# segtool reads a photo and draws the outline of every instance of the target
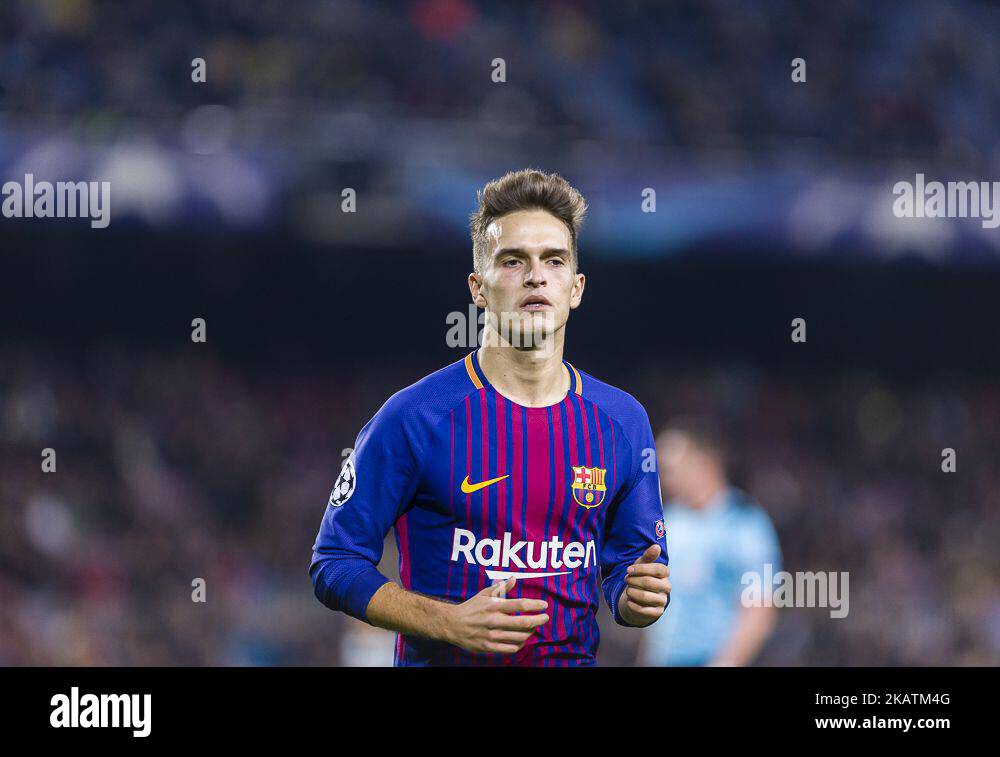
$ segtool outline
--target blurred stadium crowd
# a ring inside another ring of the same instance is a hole
[[[10,346],[0,359],[0,665],[367,665],[391,662],[391,636],[330,612],[314,600],[306,572],[309,550],[343,452],[385,396],[435,367],[410,365],[360,368],[321,374],[247,370],[193,350],[143,355],[108,347],[77,360]],[[681,411],[718,420],[738,454],[734,480],[762,503],[776,523],[788,571],[850,571],[850,615],[835,621],[824,608],[779,609],[777,630],[758,661],[763,664],[852,665],[1000,664],[1000,474],[990,462],[1000,448],[1000,389],[981,381],[908,386],[863,375],[763,375],[747,368],[680,373],[650,364],[632,371],[632,387],[656,424]],[[616,627],[602,607],[601,665],[633,665],[639,632]],[[943,474],[940,465],[942,447],[958,449],[957,474]],[[41,473],[40,449],[57,447],[57,474]],[[205,578],[208,602],[192,602],[193,579]],[[381,567],[392,576],[396,554],[390,543]]]
[[[482,178],[518,166],[542,164],[570,176],[591,197],[601,196],[590,223],[590,247],[613,254],[660,256],[706,240],[773,239],[778,233],[813,252],[844,238],[873,257],[918,249],[922,255],[998,258],[1000,245],[976,224],[900,225],[891,217],[889,187],[919,170],[953,179],[978,179],[998,166],[1000,10],[985,2],[748,2],[737,0],[507,3],[437,0],[402,2],[218,0],[184,4],[82,0],[11,0],[0,5],[0,172],[112,181],[115,219],[149,226],[196,225],[203,229],[281,227],[308,241],[394,244],[403,229],[463,237],[469,197]],[[639,190],[659,187],[661,210],[634,229]],[[345,224],[338,208],[345,185],[363,197],[362,212]],[[791,83],[791,60],[802,57],[808,62],[808,84]],[[506,61],[506,82],[497,86],[489,78],[494,58]],[[207,81],[191,83],[192,59],[206,60]]]
[[[914,149],[923,153],[939,150],[995,159],[995,123],[1000,115],[998,10],[988,2],[904,3],[687,0],[671,3],[631,0],[611,4],[585,0],[539,3],[486,3],[469,0],[416,0],[412,2],[221,0],[179,5],[145,0],[121,3],[92,0],[13,0],[0,6],[0,101],[5,112],[37,123],[56,118],[62,128],[113,131],[129,119],[148,120],[150,136],[205,102],[206,93],[190,85],[190,60],[199,56],[210,62],[207,96],[237,112],[240,136],[264,146],[277,139],[323,146],[347,126],[336,114],[353,111],[366,121],[357,132],[416,119],[454,120],[511,135],[534,131],[579,136],[761,151],[765,147],[788,148],[788,139],[803,135],[843,154],[881,155]],[[792,58],[807,54],[811,75],[805,92],[773,86],[776,72],[787,78]],[[507,60],[509,87],[482,87],[485,54]]]

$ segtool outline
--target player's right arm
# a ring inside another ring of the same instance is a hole
[[[385,536],[413,499],[420,480],[419,457],[404,420],[405,401],[398,394],[389,400],[359,434],[354,452],[345,463],[326,508],[313,551],[310,573],[317,598],[328,607],[389,630],[445,641],[471,651],[513,652],[520,648],[535,628],[549,620],[546,615],[515,616],[520,612],[539,612],[548,608],[544,600],[506,599],[501,587],[491,587],[459,605],[447,603],[410,592],[393,583],[378,571]]]
[[[548,622],[547,603],[542,600],[505,598],[506,593],[515,585],[515,579],[511,578],[505,583],[487,587],[462,604],[450,604],[407,591],[393,583],[386,583],[376,592],[367,608],[367,618],[372,624],[407,635],[416,635],[447,642],[472,652],[514,653],[520,650],[536,628]],[[542,614],[514,615],[519,612]]]

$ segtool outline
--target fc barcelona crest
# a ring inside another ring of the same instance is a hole
[[[603,502],[606,492],[605,477],[607,469],[594,467],[572,466],[574,476],[572,486],[573,497],[578,504],[589,509],[599,506]]]

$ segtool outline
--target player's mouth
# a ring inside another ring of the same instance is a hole
[[[519,309],[525,311],[541,311],[552,307],[551,301],[547,298],[541,295],[533,295],[525,298],[519,303]]]

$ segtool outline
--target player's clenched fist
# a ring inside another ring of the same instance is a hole
[[[504,582],[487,587],[465,602],[452,606],[445,636],[447,641],[468,651],[511,654],[520,650],[536,628],[548,622],[549,616],[543,612],[549,606],[544,600],[526,599],[506,599],[506,593],[514,587],[517,580],[513,577]],[[542,613],[527,615],[517,615],[513,613]]]
[[[630,625],[638,627],[648,626],[654,622],[663,614],[669,601],[671,586],[669,578],[669,567],[656,561],[660,553],[660,546],[653,543],[627,570],[626,585],[619,601],[619,611],[623,619]]]

